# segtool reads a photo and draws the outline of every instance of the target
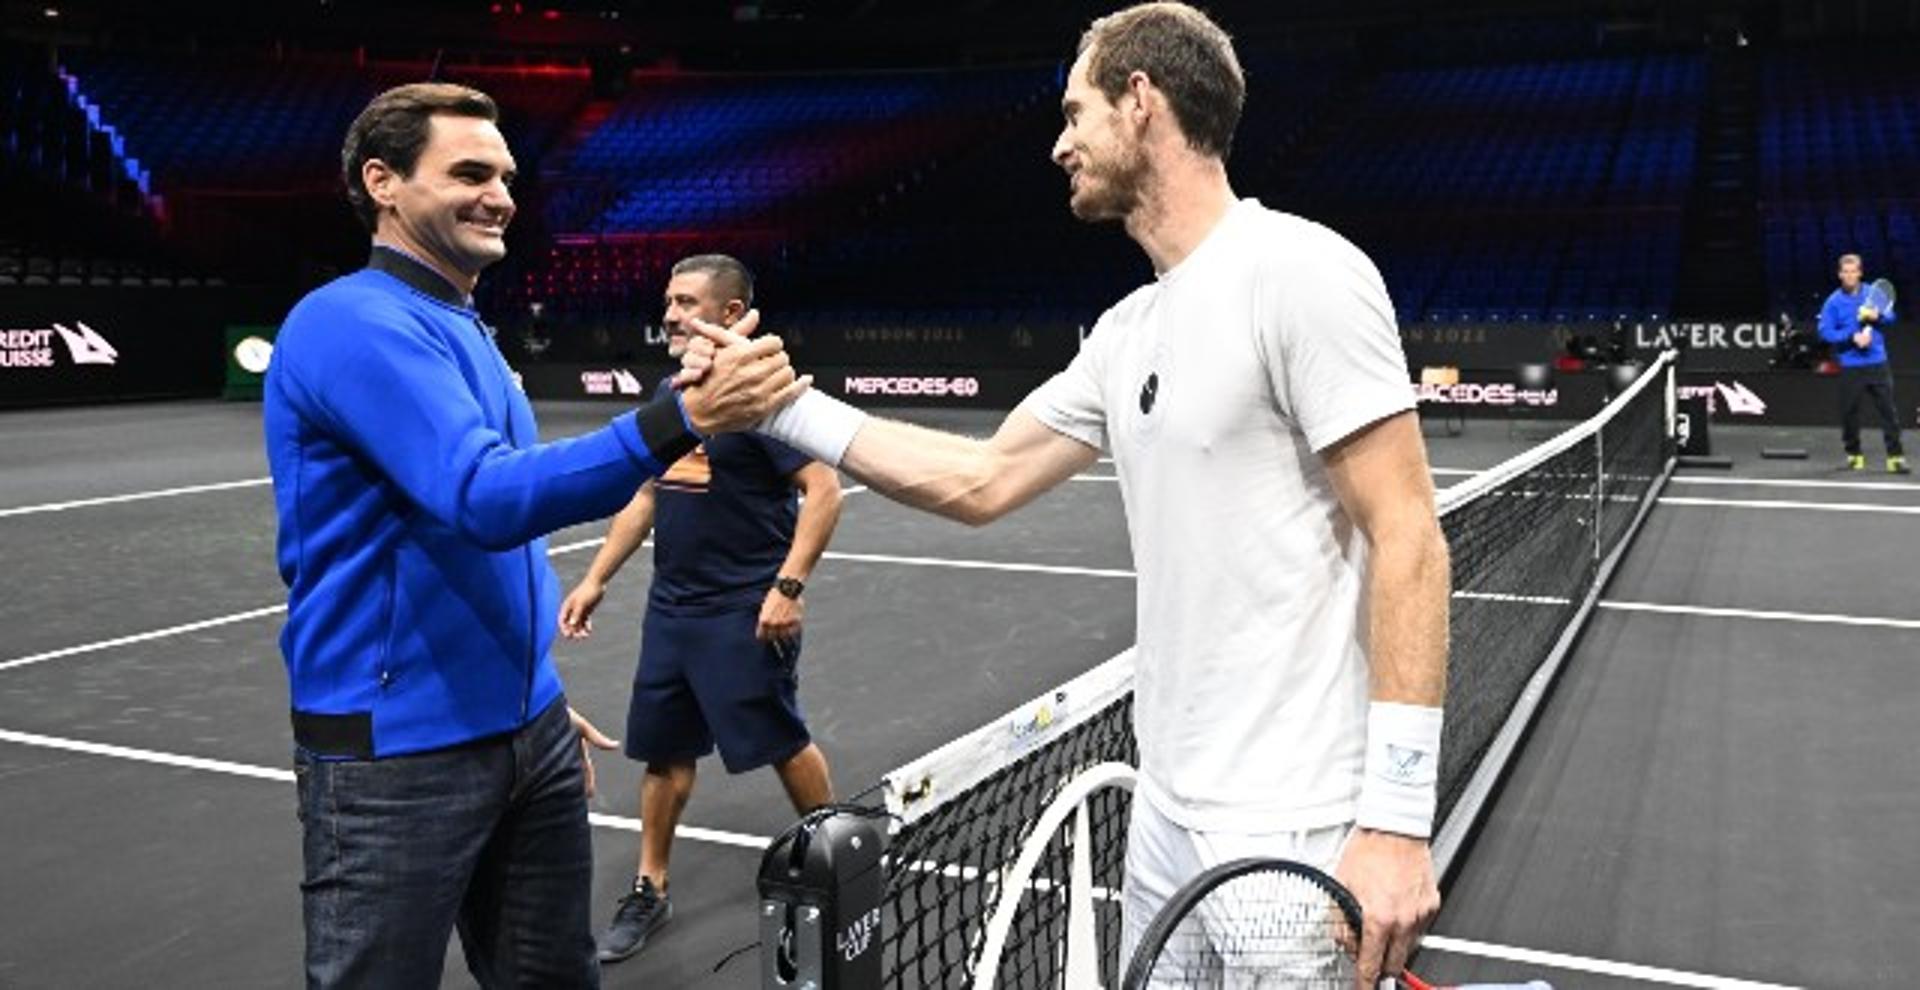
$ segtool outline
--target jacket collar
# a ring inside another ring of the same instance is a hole
[[[387,273],[423,294],[454,307],[465,309],[472,309],[472,298],[462,293],[442,275],[411,254],[391,245],[376,243],[371,251],[367,267]]]

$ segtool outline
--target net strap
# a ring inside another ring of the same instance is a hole
[[[953,740],[930,753],[885,775],[881,784],[886,807],[901,827],[910,825],[966,792],[1022,755],[1042,748],[1094,717],[1132,691],[1134,649],[1130,647],[1109,660],[973,732]]]

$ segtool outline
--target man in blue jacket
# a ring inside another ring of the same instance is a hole
[[[693,449],[705,434],[749,427],[801,391],[775,337],[733,363],[582,436],[541,444],[531,410],[470,297],[481,270],[504,256],[515,168],[488,96],[461,86],[416,83],[380,94],[349,127],[342,156],[349,201],[374,238],[369,266],[309,293],[285,320],[266,384],[263,424],[279,519],[278,564],[291,593],[281,647],[288,667],[305,870],[302,884],[309,986],[437,986],[450,932],[458,927],[469,967],[482,985],[597,986],[599,977],[590,922],[591,845],[585,804],[592,777],[581,747],[614,745],[571,716],[549,653],[559,596],[543,534],[618,511],[641,484]]]
[[[1839,287],[1827,298],[1819,318],[1819,333],[1831,346],[1840,366],[1840,404],[1847,469],[1864,471],[1866,462],[1861,446],[1859,405],[1863,394],[1872,398],[1882,425],[1888,473],[1911,473],[1904,456],[1883,329],[1896,321],[1891,305],[1882,310],[1862,287],[1862,261],[1859,255],[1848,253],[1838,259]]]

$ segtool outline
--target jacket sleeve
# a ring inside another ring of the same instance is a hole
[[[344,446],[362,455],[418,509],[488,550],[509,549],[565,526],[608,516],[630,501],[636,488],[698,444],[673,391],[663,389],[647,407],[617,417],[607,427],[576,437],[517,448],[489,424],[451,349],[404,314],[368,304],[305,337],[308,344],[287,369],[311,413]]]
[[[1837,345],[1845,343],[1852,334],[1840,322],[1833,300],[1829,298],[1823,305],[1819,317],[1818,330],[1821,338],[1830,344]]]

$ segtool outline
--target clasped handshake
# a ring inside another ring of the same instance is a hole
[[[752,337],[760,320],[758,310],[750,311],[731,327],[723,327],[697,319],[687,321],[692,333],[681,361],[683,366],[673,379],[692,427],[702,435],[749,430],[799,397],[812,385],[812,376],[796,375],[781,339],[775,336]]]

